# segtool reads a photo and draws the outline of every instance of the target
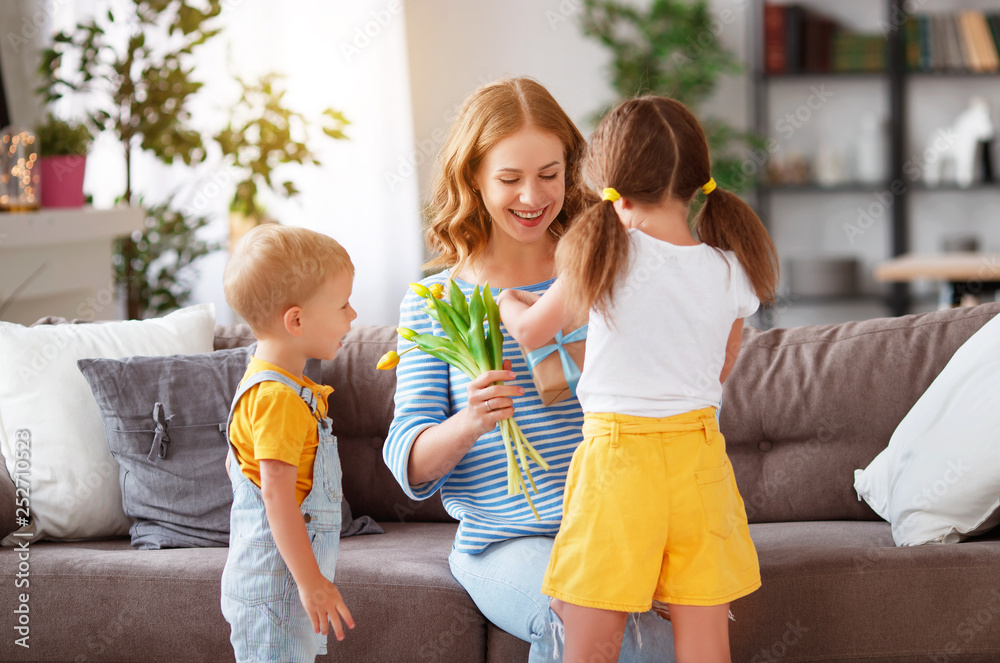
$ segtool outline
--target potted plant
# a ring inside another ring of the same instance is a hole
[[[179,160],[189,165],[203,161],[205,152],[201,134],[192,127],[189,100],[203,85],[191,76],[198,49],[220,32],[218,17],[222,11],[222,0],[205,0],[196,6],[183,0],[132,0],[125,2],[103,2],[94,17],[54,35],[51,46],[43,50],[39,71],[46,81],[39,90],[48,104],[68,94],[86,94],[88,122],[98,130],[111,133],[121,146],[125,161],[126,186],[121,199],[126,204],[133,204],[133,162],[136,155],[142,151],[169,165]],[[184,281],[191,265],[218,247],[198,240],[197,234],[208,222],[207,218],[175,210],[172,203],[165,207],[146,206],[146,230],[116,242],[114,264],[116,281],[122,289],[128,318],[161,315],[184,304],[187,292]],[[148,269],[153,263],[166,266],[159,270]]]
[[[712,95],[721,76],[737,74],[742,68],[737,57],[719,41],[717,26],[705,0],[653,0],[644,7],[620,0],[583,0],[581,23],[584,35],[598,40],[611,51],[611,84],[619,98],[596,115],[598,120],[615,104],[635,96],[655,94],[671,97],[683,103],[699,116],[712,156],[712,173],[719,186],[734,191],[749,189],[755,182],[742,171],[747,145],[756,148],[763,147],[763,141],[756,135],[739,131],[721,120],[705,116],[700,110],[701,105]]]
[[[91,132],[85,125],[67,122],[56,118],[50,115],[44,122],[36,127],[35,132],[38,141],[40,178],[40,196],[42,208],[69,208],[82,206],[84,202],[83,185],[87,153],[93,138]]]
[[[291,181],[276,182],[276,169],[288,163],[321,165],[319,160],[307,145],[308,121],[302,114],[288,108],[283,103],[284,91],[280,83],[280,75],[270,72],[253,83],[237,78],[242,90],[240,100],[234,105],[228,125],[214,137],[238,178],[233,199],[230,205],[230,246],[234,246],[240,237],[255,226],[270,221],[257,194],[263,189],[277,196],[291,198],[299,193]],[[322,130],[328,137],[341,140],[348,139],[342,130],[349,122],[341,112],[328,108],[323,111],[324,123]]]

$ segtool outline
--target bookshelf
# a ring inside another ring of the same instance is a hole
[[[766,139],[774,137],[782,109],[774,109],[773,97],[782,91],[786,97],[827,84],[857,108],[867,106],[886,120],[882,141],[883,177],[864,181],[851,179],[822,186],[813,179],[802,182],[769,182],[762,177],[755,192],[755,207],[775,239],[787,275],[788,244],[801,251],[806,244],[817,256],[844,257],[853,248],[843,241],[830,242],[830,229],[808,235],[802,226],[832,223],[847,229],[850,222],[845,210],[862,210],[882,199],[885,215],[863,240],[867,255],[860,256],[861,286],[856,295],[790,297],[785,306],[828,307],[840,311],[853,306],[875,315],[910,313],[914,305],[926,305],[936,299],[926,293],[912,293],[908,283],[880,284],[872,276],[875,263],[911,252],[914,247],[913,199],[925,209],[927,196],[995,196],[1000,186],[994,182],[976,182],[967,190],[947,181],[931,188],[912,176],[912,160],[919,144],[913,137],[912,114],[926,111],[927,102],[914,109],[914,92],[940,81],[960,81],[968,96],[987,88],[1000,96],[1000,72],[951,67],[919,71],[908,60],[906,24],[897,17],[907,17],[905,0],[882,0],[875,4],[867,1],[850,6],[859,13],[867,13],[868,31],[898,24],[900,29],[886,30],[882,41],[881,70],[856,71],[832,71],[831,61],[803,51],[803,65],[811,59],[810,67],[820,64],[825,71],[805,71],[788,66],[780,73],[774,72],[774,60],[766,61],[766,7],[764,2],[755,3],[750,21],[752,110],[754,130]],[[967,8],[956,2],[945,4],[923,3],[915,14],[956,13]],[[814,0],[786,4],[806,13],[828,14],[833,5]],[[975,4],[970,8],[1000,14],[1000,0]],[[788,219],[791,210],[810,210],[816,217]],[[999,166],[997,150],[993,150],[994,177]],[[831,312],[824,321],[836,321],[837,312]],[[917,243],[927,245],[927,238],[917,235]],[[998,103],[993,103],[994,123],[997,116]]]

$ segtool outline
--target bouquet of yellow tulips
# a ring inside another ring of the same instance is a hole
[[[397,328],[399,335],[415,345],[403,353],[418,349],[453,366],[467,375],[471,381],[486,371],[503,369],[503,336],[501,331],[499,310],[487,283],[480,292],[478,284],[467,300],[455,281],[449,279],[449,303],[443,300],[443,285],[435,284],[429,288],[417,283],[409,284],[412,290],[427,301],[425,312],[439,323],[447,337],[442,337],[431,334],[417,334],[413,329]],[[528,456],[546,471],[550,466],[533,447],[512,417],[499,422],[508,461],[508,495],[524,494],[535,517],[540,520],[527,487],[528,482],[537,495],[537,489],[528,465]],[[391,370],[399,363],[399,353],[392,351],[383,355],[376,367],[381,370]],[[526,484],[521,472],[528,477]],[[484,320],[489,327],[484,331]]]

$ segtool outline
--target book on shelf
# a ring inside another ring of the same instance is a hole
[[[787,72],[787,55],[785,49],[785,6],[767,3],[764,7],[764,71],[769,74],[781,74]]]
[[[765,1],[763,11],[764,73],[771,74],[881,71],[885,68],[885,40],[878,34],[861,34],[850,32],[840,26],[831,18],[798,4],[780,4]]]
[[[964,71],[984,73],[1000,72],[1000,13],[987,13],[977,10],[966,10],[949,13],[911,14],[907,19],[903,33],[907,66],[912,71]]]
[[[959,70],[965,68],[969,68],[971,62],[966,60],[963,51],[962,41],[960,40],[956,15],[951,14],[941,15],[940,19],[943,25],[943,30],[945,41],[947,68],[954,70]]]

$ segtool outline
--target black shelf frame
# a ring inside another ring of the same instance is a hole
[[[784,74],[765,73],[763,1],[758,3],[748,24],[751,31],[748,41],[754,47],[751,59],[754,74],[749,77],[754,117],[753,127],[758,135],[769,138],[769,86],[780,81],[798,82],[804,79],[867,79],[886,83],[889,113],[887,179],[883,184],[848,183],[827,187],[815,183],[797,184],[766,184],[759,174],[755,195],[757,212],[769,227],[771,217],[771,196],[778,194],[834,194],[890,191],[893,195],[890,207],[890,258],[908,253],[911,245],[909,219],[910,205],[909,196],[914,193],[1000,189],[998,183],[974,183],[970,188],[963,188],[951,183],[930,187],[919,181],[908,181],[904,172],[906,142],[909,126],[909,114],[907,100],[907,83],[909,78],[998,78],[997,72],[978,72],[962,69],[930,70],[913,70],[907,67],[903,25],[893,18],[907,15],[904,0],[884,0],[885,19],[890,27],[886,41],[886,69],[882,71],[834,72],[799,72]],[[886,296],[863,293],[854,298],[858,301],[869,301],[874,297],[884,301],[892,315],[899,316],[909,312],[914,301],[908,283],[892,283]],[[853,298],[834,298],[838,301],[847,301]]]

